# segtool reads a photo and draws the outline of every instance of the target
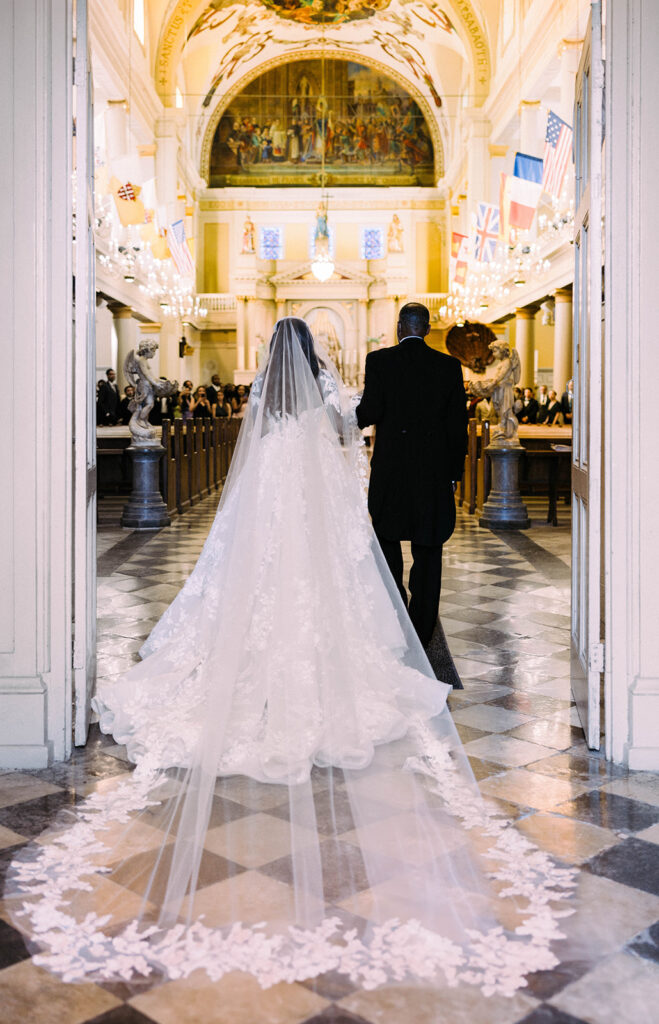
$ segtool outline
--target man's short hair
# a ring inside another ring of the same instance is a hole
[[[107,377],[110,373],[115,372],[113,368],[111,367],[106,370],[106,375]]]
[[[404,305],[399,312],[399,322],[404,329],[409,329],[411,333],[419,332],[421,336],[424,336],[429,325],[430,321],[430,314],[428,308],[423,304],[416,302],[411,302]]]

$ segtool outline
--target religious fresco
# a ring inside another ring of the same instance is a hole
[[[398,83],[373,69],[351,61],[311,59],[293,62],[271,69],[251,82],[231,103],[221,117],[212,143],[209,186],[250,185],[277,186],[320,185],[323,156],[326,185],[434,185],[434,154],[430,133],[418,104]]]
[[[391,0],[258,0],[264,7],[284,20],[292,21],[304,26],[337,26],[350,22],[367,19],[389,7]],[[205,11],[196,21],[189,35],[196,35],[205,28],[221,24],[214,17],[217,13],[232,6],[236,0],[213,0]]]

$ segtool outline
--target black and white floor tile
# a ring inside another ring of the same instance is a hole
[[[543,524],[542,506],[531,503],[533,529],[522,533],[496,534],[480,529],[475,519],[461,512],[455,535],[446,548],[441,620],[464,689],[451,693],[451,710],[482,791],[516,819],[521,830],[560,861],[580,868],[576,913],[565,921],[559,968],[529,976],[528,987],[510,999],[446,989],[435,999],[415,987],[360,991],[339,975],[262,991],[249,976],[233,974],[212,985],[204,975],[177,982],[122,985],[65,985],[34,964],[19,935],[0,908],[0,1019],[7,1024],[345,1024],[638,1024],[654,1019],[659,992],[659,778],[651,773],[631,773],[587,749],[571,697],[569,679],[569,519],[564,509],[557,529]],[[99,535],[98,644],[100,678],[114,678],[135,661],[141,643],[194,566],[215,511],[217,498],[212,496],[156,535],[129,534],[109,527]],[[130,770],[123,750],[93,727],[89,742],[66,763],[35,772],[0,774],[0,870],[4,870],[18,847],[43,830],[61,807],[77,802],[109,778]],[[226,862],[226,876],[239,877],[247,902],[280,900],[286,884],[286,858],[278,843],[278,801],[257,804],[239,778],[221,782],[217,795],[217,823],[208,857],[222,858],[223,830],[233,829],[231,847],[236,862]],[[342,897],[340,868],[337,864],[335,899]]]

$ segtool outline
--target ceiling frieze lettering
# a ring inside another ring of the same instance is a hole
[[[188,46],[196,46],[200,39],[206,49],[212,36],[217,47],[215,67],[209,75],[206,102],[219,85],[236,74],[240,64],[255,59],[249,49],[279,46],[287,50],[288,56],[311,45],[340,51],[368,46],[380,49],[393,65],[405,66],[405,72],[419,80],[438,108],[441,104],[441,90],[437,85],[441,69],[437,62],[437,46],[449,46],[467,60],[472,81],[472,105],[480,106],[487,96],[491,74],[491,65],[487,38],[470,0],[446,0],[441,8],[431,0],[311,0],[303,5],[289,0],[180,0],[172,6],[160,39],[156,61],[156,80],[161,96],[168,106],[172,102],[178,65]],[[320,28],[323,32],[321,39],[308,37]]]

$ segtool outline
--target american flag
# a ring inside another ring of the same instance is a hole
[[[179,220],[171,224],[167,233],[167,244],[177,270],[181,276],[190,276],[194,274],[194,265],[189,247],[186,240],[184,225],[183,220]]]
[[[479,202],[477,209],[477,219],[474,240],[474,259],[482,262],[490,262],[494,257],[499,236],[499,207],[495,205]]]
[[[556,197],[560,196],[567,167],[571,156],[573,131],[571,127],[553,112],[550,110],[548,116],[545,143],[542,186],[544,191]]]

